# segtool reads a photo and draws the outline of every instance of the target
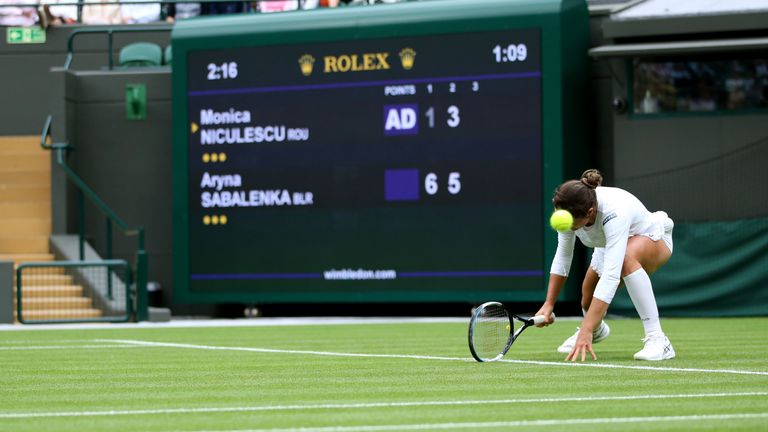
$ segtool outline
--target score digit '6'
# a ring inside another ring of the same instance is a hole
[[[428,195],[435,195],[439,189],[437,174],[430,172],[425,176],[424,185],[425,190]],[[461,181],[459,172],[451,172],[448,176],[448,184],[447,189],[450,194],[455,195],[461,191]]]

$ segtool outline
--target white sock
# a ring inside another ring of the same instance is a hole
[[[651,282],[649,276],[642,267],[623,278],[626,287],[629,295],[642,321],[646,336],[656,332],[662,333],[657,305],[653,291]]]

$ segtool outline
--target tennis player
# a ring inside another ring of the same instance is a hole
[[[570,180],[559,186],[555,192],[553,202],[555,208],[568,210],[573,215],[574,221],[571,231],[559,233],[557,250],[551,268],[546,300],[537,314],[549,317],[569,273],[576,236],[585,246],[594,248],[590,265],[583,280],[581,305],[584,313],[583,325],[558,348],[559,352],[568,354],[566,360],[575,361],[580,358],[584,362],[587,352],[596,360],[592,345],[606,339],[610,333],[610,327],[602,320],[622,280],[641,319],[645,330],[644,348],[633,355],[635,359],[656,361],[674,358],[676,354],[669,340],[662,330],[656,302],[649,276],[667,262],[671,256],[673,248],[672,238],[673,222],[664,211],[652,213],[632,194],[619,188],[601,186],[602,174],[595,169],[584,171],[580,180]],[[551,318],[541,325],[552,324]]]

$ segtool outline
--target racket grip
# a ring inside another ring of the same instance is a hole
[[[538,325],[544,323],[546,319],[547,318],[543,315],[538,315],[533,317],[533,321],[534,325]],[[554,322],[555,316],[555,315],[553,312],[550,316],[550,317]]]

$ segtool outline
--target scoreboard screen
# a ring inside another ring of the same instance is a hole
[[[542,30],[529,27],[354,38],[221,47],[203,44],[186,50],[183,82],[184,116],[183,150],[175,155],[183,164],[183,209],[175,235],[183,237],[177,282],[191,299],[220,299],[261,302],[468,301],[512,298],[517,293],[534,293],[542,299],[545,273],[544,222],[543,124],[542,119]]]

